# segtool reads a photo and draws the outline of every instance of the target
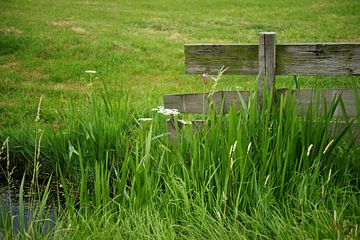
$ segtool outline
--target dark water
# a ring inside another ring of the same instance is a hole
[[[28,231],[30,226],[32,225],[33,230],[46,234],[54,228],[56,221],[59,221],[57,209],[52,205],[47,205],[44,209],[42,214],[39,214],[40,202],[36,200],[32,197],[26,194],[26,189],[24,192],[24,229],[20,229],[20,216],[21,212],[19,208],[19,189],[14,188],[10,188],[7,186],[0,186],[0,239],[3,239],[3,232],[8,232],[10,227],[14,234],[16,234],[20,231]]]

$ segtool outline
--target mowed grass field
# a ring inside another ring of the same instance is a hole
[[[165,94],[199,92],[204,90],[200,77],[184,74],[183,43],[257,43],[259,31],[276,31],[278,43],[327,42],[360,42],[360,1],[354,1],[210,1],[17,1],[0,1],[0,123],[2,127],[12,127],[22,120],[33,120],[40,96],[43,95],[43,116],[50,121],[54,120],[56,112],[61,111],[64,105],[86,98],[90,92],[99,92],[105,82],[110,93],[116,95],[121,87],[129,94],[133,104],[142,108],[149,108],[163,103],[161,96]],[[350,87],[350,79],[355,79],[358,83],[360,78],[300,77],[300,87]],[[254,89],[256,85],[255,76],[226,76],[217,89]],[[292,78],[279,77],[277,84],[282,87],[293,87]],[[86,74],[85,70],[95,70],[97,74]]]

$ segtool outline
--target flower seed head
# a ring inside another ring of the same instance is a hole
[[[208,73],[203,73],[202,75],[203,83],[206,85],[208,83],[209,77]]]
[[[334,139],[332,139],[327,145],[324,150],[323,153],[324,154],[327,152],[331,145],[334,141]]]
[[[309,157],[312,147],[313,149],[313,144],[310,144],[307,151],[307,156]]]

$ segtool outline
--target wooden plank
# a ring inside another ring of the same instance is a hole
[[[205,125],[206,121],[204,120],[192,120],[190,124],[189,123],[185,124],[184,122],[180,120],[176,122],[173,119],[169,119],[168,121],[167,119],[167,126],[169,143],[173,145],[176,145],[178,142],[177,136],[176,132],[177,132],[176,128],[176,124],[177,122],[177,128],[180,134],[182,132],[184,127],[187,125],[192,125],[190,126],[192,129],[193,133],[196,133]]]
[[[257,75],[258,67],[258,45],[241,45],[221,44],[223,45],[215,44],[196,44],[194,45],[185,45],[185,69],[186,73],[195,74],[207,73],[212,74],[217,74],[222,67],[228,68],[223,74],[234,74]]]
[[[354,98],[353,89],[333,89],[311,90],[302,89],[300,90],[294,90],[293,93],[295,96],[297,105],[298,115],[305,115],[310,107],[317,108],[320,112],[324,107],[324,100],[326,100],[326,104],[328,109],[335,97],[341,96],[342,101],[343,101],[346,112],[349,117],[353,117],[357,116],[356,104]],[[344,117],[344,113],[339,103],[333,116],[338,118]],[[357,90],[360,95],[360,89],[357,89]]]
[[[176,131],[176,123],[173,119],[169,119],[167,122],[168,135],[169,143],[173,145],[179,144],[178,143],[177,133],[176,135],[177,130],[181,133],[186,125],[181,121],[177,121],[178,126]],[[344,138],[346,141],[350,141],[351,143],[354,139],[356,144],[360,144],[360,123],[357,123],[357,122],[352,124],[347,132],[345,133]],[[335,137],[339,135],[348,125],[346,123],[340,122],[332,122],[331,124],[330,122],[330,127],[331,135]],[[191,122],[192,131],[196,134],[205,126],[206,120],[195,120]],[[318,124],[320,123],[316,123],[314,124]]]
[[[360,44],[325,44],[288,45],[278,46],[279,51],[277,57],[277,74],[282,75],[360,75]]]
[[[355,140],[356,145],[357,144],[360,144],[360,123],[353,123],[350,127],[350,129],[346,132],[344,136],[345,140],[350,141]],[[339,123],[333,122],[335,123],[331,123],[330,129],[331,129],[333,135],[335,135],[335,136],[341,133],[348,125],[345,123]]]
[[[280,44],[276,45],[276,75],[360,75],[360,43],[311,43],[307,44]],[[257,75],[259,67],[258,60],[258,45],[224,44],[187,44],[185,47],[185,69],[186,73],[195,74],[207,73],[212,74],[216,74],[223,66],[229,69],[223,74]]]
[[[272,89],[273,93],[275,93],[275,80],[276,46],[276,34],[273,32],[264,32],[260,33],[259,42],[259,64],[258,87],[258,95],[260,107],[262,106],[262,102],[264,90],[264,83],[267,82],[266,86],[268,93]]]
[[[172,109],[178,109],[180,112],[185,113],[206,114],[210,112],[209,101],[212,101],[217,113],[223,112],[228,112],[231,106],[235,103],[237,108],[240,108],[240,95],[247,104],[250,96],[250,91],[220,91],[212,94],[208,93],[189,94],[167,95],[163,96],[164,104],[165,108]]]
[[[241,107],[239,95],[240,95],[247,104],[251,93],[250,91],[223,91],[219,92],[216,92],[212,95],[208,93],[192,94],[188,94],[168,95],[164,96],[164,104],[165,108],[176,109],[183,113],[209,113],[210,110],[208,102],[209,96],[210,96],[216,107],[217,112],[220,113],[221,109],[226,113],[234,103],[239,110]],[[341,95],[345,109],[349,117],[353,117],[357,116],[356,106],[353,93],[353,89],[334,89],[310,90],[302,89],[300,90],[293,90],[292,93],[295,96],[298,107],[298,114],[301,115],[305,114],[311,105],[319,108],[320,110],[324,105],[324,98],[328,107],[335,96]],[[343,117],[343,113],[339,104],[334,114],[335,117]],[[278,95],[287,92],[283,89],[278,89],[277,91]],[[357,90],[360,95],[360,89],[357,89]]]

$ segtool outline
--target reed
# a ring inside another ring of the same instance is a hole
[[[81,113],[71,107],[65,112],[63,118],[66,123],[62,129],[47,128],[33,138],[29,137],[33,133],[29,130],[22,129],[8,133],[10,141],[10,155],[29,159],[27,168],[35,183],[47,179],[46,187],[38,191],[36,204],[30,219],[25,219],[24,177],[20,188],[19,201],[20,232],[11,232],[8,221],[2,220],[0,228],[4,230],[3,237],[69,238],[136,238],[230,238],[235,236],[239,238],[332,238],[340,236],[354,239],[359,236],[358,226],[360,211],[357,200],[360,196],[359,183],[358,149],[343,139],[348,128],[339,134],[332,132],[330,126],[334,110],[341,102],[341,97],[335,98],[331,105],[324,109],[312,108],[303,119],[296,116],[296,106],[290,95],[282,96],[275,105],[273,96],[268,95],[261,111],[259,111],[256,94],[252,95],[247,105],[243,99],[241,110],[233,107],[227,115],[216,115],[215,111],[208,115],[203,129],[195,133],[191,125],[186,125],[178,137],[178,145],[169,145],[165,127],[166,116],[151,111],[139,112],[131,108],[126,97],[112,99],[105,94],[99,97],[94,96]],[[46,208],[51,202],[59,207],[49,231],[43,231],[45,223],[49,224]],[[57,193],[57,197],[50,201],[50,188]],[[7,219],[5,210],[1,210],[2,219]],[[349,126],[355,120],[348,120]],[[54,175],[51,179],[46,174]]]

